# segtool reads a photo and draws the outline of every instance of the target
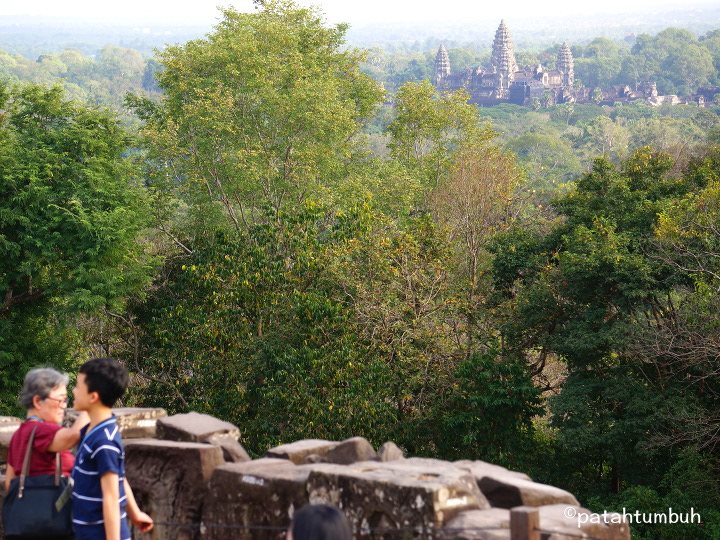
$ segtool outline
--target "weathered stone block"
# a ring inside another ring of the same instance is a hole
[[[209,415],[193,412],[185,414],[179,414],[162,418],[157,423],[157,435],[159,439],[213,444],[220,447],[226,460],[232,462],[243,462],[251,459],[238,440],[240,433],[239,429],[234,425]]]
[[[124,408],[113,408],[113,413],[117,418],[117,422],[122,436],[124,440],[139,438],[153,438],[156,434],[156,427],[157,419],[167,415],[165,410],[161,408],[141,408],[128,407]],[[67,427],[73,424],[78,414],[77,410],[71,409],[66,409],[63,425]]]
[[[537,506],[559,504],[579,505],[578,501],[573,495],[566,491],[556,487],[505,475],[485,476],[478,481],[478,486],[487,499],[493,507],[510,508],[521,506]]]
[[[580,513],[591,514],[590,510],[575,505],[559,504],[539,506],[540,520],[540,528],[547,533],[543,536],[549,540],[565,540],[576,538],[579,534],[583,534],[591,538],[599,540],[631,540],[629,525],[621,521],[621,514],[607,514],[608,518],[607,523],[581,523],[579,526],[577,517],[567,517],[576,516]],[[572,507],[573,511],[569,512],[568,507]]]
[[[479,481],[486,476],[497,477],[506,476],[523,480],[531,481],[531,478],[527,475],[523,473],[510,470],[504,467],[478,460],[473,461],[469,460],[459,460],[452,463],[456,466],[468,470],[474,475],[477,481]]]
[[[374,449],[367,439],[360,437],[354,437],[338,443],[327,452],[324,459],[326,462],[343,465],[347,465],[358,462],[365,461],[374,461],[379,459]]]
[[[305,463],[307,456],[314,454],[324,460],[328,452],[335,447],[339,443],[332,441],[313,439],[307,439],[274,447],[266,452],[265,457],[272,458],[277,458],[289,460],[298,465]]]
[[[129,408],[117,408],[113,409],[113,413],[117,416],[117,422],[121,433],[124,440],[139,438],[151,438],[156,436],[156,424],[158,419],[167,416],[167,412],[161,408]]]
[[[384,462],[400,460],[405,458],[403,450],[397,446],[394,442],[388,441],[383,444],[378,451],[378,455],[380,459],[380,461]]]
[[[472,476],[446,462],[428,459],[426,463],[405,464],[406,460],[395,462],[363,462],[344,467],[330,464],[313,465],[308,480],[308,491],[310,502],[335,504],[344,511],[353,526],[355,538],[401,538],[432,538],[436,530],[462,510],[490,507]]]
[[[242,445],[230,434],[215,434],[208,438],[205,442],[219,447],[223,452],[224,459],[228,462],[233,462],[237,463],[250,461],[252,459]]]
[[[234,437],[237,439],[240,435],[239,429],[234,425],[209,415],[193,412],[185,414],[178,414],[165,417],[158,421],[157,432],[157,437],[161,439],[170,440],[192,442],[204,442],[213,435],[220,434],[226,434]]]
[[[7,460],[7,453],[12,436],[23,421],[22,419],[14,417],[0,416],[0,463],[5,463]]]
[[[482,510],[469,510],[462,512],[446,523],[436,536],[440,539],[467,540],[510,540],[510,519],[508,510],[497,508]]]
[[[203,504],[207,494],[207,484],[215,468],[224,463],[221,448],[207,444],[156,440],[152,439],[136,439],[125,442],[126,461],[126,474],[140,507],[147,512],[159,523],[149,535],[140,535],[135,538],[192,540],[200,538],[200,524]],[[160,525],[164,522],[178,523],[176,525]]]
[[[202,525],[203,539],[222,540],[248,539],[259,540],[283,538],[295,511],[308,502],[306,483],[311,469],[307,466],[297,466],[285,459],[264,458],[243,463],[229,463],[216,468],[210,481],[207,502],[203,510]],[[241,525],[249,528],[233,527],[224,527],[223,524]]]

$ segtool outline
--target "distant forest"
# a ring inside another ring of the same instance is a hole
[[[538,110],[512,105],[480,108],[480,117],[490,122],[507,149],[513,151],[527,171],[534,189],[550,198],[557,188],[587,169],[595,156],[605,154],[618,161],[636,148],[648,145],[671,152],[678,158],[719,137],[718,114],[720,103],[708,103],[706,108],[667,106],[658,108],[640,102],[620,107],[564,104]],[[639,35],[632,42],[595,38],[573,48],[576,79],[585,86],[605,88],[615,84],[655,81],[661,94],[690,95],[700,87],[720,85],[720,29],[698,36],[686,30],[668,28],[655,35]],[[130,93],[158,99],[161,92],[156,77],[163,67],[156,57],[147,58],[140,51],[108,44],[93,54],[85,54],[73,48],[31,59],[0,51],[0,78],[5,81],[30,82],[48,85],[61,84],[67,97],[93,105],[107,106],[116,111],[127,125],[138,125],[138,119],[125,105],[126,96]],[[391,52],[378,48],[369,49],[360,67],[362,71],[381,83],[388,93],[388,104],[381,107],[364,130],[370,135],[370,147],[381,156],[388,151],[386,129],[393,117],[392,98],[403,84],[432,79],[436,50],[413,51],[414,46],[407,46]],[[488,63],[490,51],[449,47],[449,55],[454,71]],[[519,65],[554,65],[559,44],[535,52],[516,50]]]
[[[90,355],[116,355],[130,368],[133,384],[123,406],[162,406],[172,413],[196,410],[237,423],[243,444],[253,456],[276,444],[302,438],[342,439],[361,434],[377,446],[390,439],[412,454],[450,459],[482,459],[527,472],[536,480],[567,488],[591,509],[654,512],[667,508],[701,513],[703,525],[637,525],[632,535],[639,540],[720,539],[720,123],[720,103],[652,107],[648,104],[475,107],[464,92],[439,94],[429,81],[437,43],[356,49],[347,46],[345,26],[328,26],[316,12],[283,0],[267,0],[256,14],[226,10],[209,36],[176,43],[154,53],[113,44],[91,51],[72,48],[31,55],[0,53],[0,414],[20,414],[16,399],[25,371],[41,363],[72,371]],[[720,30],[667,29],[626,39],[593,38],[573,44],[577,79],[592,87],[654,79],[661,92],[681,94],[720,84]],[[447,43],[455,70],[485,62],[489,50]],[[559,43],[516,49],[519,63],[553,65]]]

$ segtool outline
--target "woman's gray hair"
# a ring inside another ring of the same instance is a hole
[[[36,368],[27,373],[24,380],[24,385],[19,398],[19,402],[24,408],[29,409],[33,407],[33,397],[36,395],[43,399],[47,398],[52,390],[61,385],[67,385],[69,381],[68,375],[51,368]]]

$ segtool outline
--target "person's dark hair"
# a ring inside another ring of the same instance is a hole
[[[79,369],[79,373],[85,374],[85,380],[89,392],[97,392],[102,403],[111,408],[122,395],[128,386],[129,378],[127,371],[117,360],[110,358],[95,358],[85,362]]]
[[[292,540],[352,540],[352,533],[348,521],[342,512],[333,506],[322,504],[306,505],[294,514],[291,526]]]

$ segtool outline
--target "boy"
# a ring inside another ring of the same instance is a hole
[[[128,372],[114,359],[98,358],[88,361],[80,367],[74,391],[74,406],[76,410],[87,411],[91,423],[81,431],[81,438],[72,475],[75,484],[72,496],[72,514],[76,540],[130,540],[131,536],[126,516],[143,532],[149,532],[153,526],[153,519],[139,509],[125,475],[123,446],[116,420],[111,408],[124,392],[128,383]]]

